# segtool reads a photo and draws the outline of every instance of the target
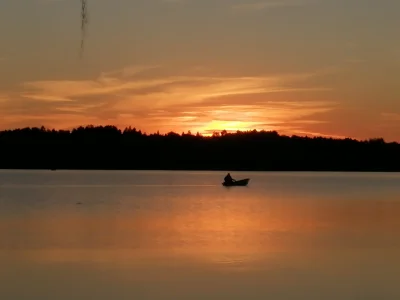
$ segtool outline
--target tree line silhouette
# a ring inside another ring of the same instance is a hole
[[[98,169],[167,170],[227,170],[284,171],[400,171],[400,145],[396,143],[386,143],[382,138],[365,140],[325,138],[321,137],[307,137],[279,135],[276,131],[251,131],[231,133],[224,131],[215,133],[211,136],[194,135],[189,132],[180,134],[172,132],[165,134],[147,134],[131,127],[121,130],[114,126],[88,126],[67,130],[51,130],[44,128],[28,128],[0,131],[0,168],[7,169]]]

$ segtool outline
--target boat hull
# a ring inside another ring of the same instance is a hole
[[[234,186],[247,186],[250,179],[244,179],[236,181],[235,181],[231,183],[229,183],[223,182],[222,185],[227,187]]]

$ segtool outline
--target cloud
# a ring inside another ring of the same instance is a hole
[[[323,87],[296,87],[291,84],[315,76],[315,74],[288,74],[276,76],[242,77],[232,77],[172,75],[145,77],[138,76],[144,71],[155,69],[155,67],[141,68],[126,68],[118,71],[104,72],[95,80],[73,81],[69,80],[59,81],[39,81],[22,83],[23,91],[21,96],[30,100],[56,102],[71,102],[86,98],[101,98],[105,97],[122,99],[126,101],[132,101],[137,105],[149,103],[152,107],[170,105],[177,103],[199,102],[207,99],[218,98],[226,96],[294,92],[318,90],[324,91],[328,89]]]
[[[231,7],[234,11],[239,12],[243,12],[256,11],[272,9],[284,7],[304,6],[313,2],[310,0],[275,0],[273,1],[260,1],[256,2],[244,3],[235,4]]]
[[[381,113],[381,118],[382,116],[383,120],[393,122],[399,122],[400,120],[400,114],[398,113],[391,113],[383,112],[385,113]]]
[[[319,124],[325,122],[321,120],[308,119],[317,113],[328,112],[335,109],[336,104],[331,102],[323,101],[308,101],[304,102],[290,101],[265,101],[261,102],[257,101],[246,103],[230,103],[225,99],[218,99],[218,101],[212,101],[212,100],[195,105],[191,105],[170,107],[154,114],[154,118],[161,120],[168,121],[171,126],[176,126],[183,122],[190,124],[200,131],[205,132],[211,132],[225,129],[229,131],[258,129],[259,130],[278,130],[284,133],[294,132],[309,124]]]
[[[161,0],[162,2],[167,3],[183,3],[188,1],[185,0]]]
[[[94,80],[33,81],[22,83],[20,89],[7,96],[8,101],[0,104],[0,109],[3,113],[3,126],[39,126],[43,124],[51,127],[62,128],[86,124],[113,124],[121,126],[132,125],[150,131],[188,130],[199,131],[230,129],[259,129],[288,128],[288,121],[296,128],[318,120],[305,119],[303,123],[295,121],[301,117],[306,118],[314,113],[328,111],[334,108],[332,103],[320,100],[322,94],[331,89],[323,86],[311,86],[307,84],[309,80],[327,73],[323,71],[295,74],[280,74],[265,76],[248,76],[244,77],[195,75],[191,73],[180,73],[169,71],[159,66],[135,66],[118,70],[103,72]],[[316,99],[301,100],[300,94],[305,94]]]
[[[56,3],[65,2],[65,0],[37,0],[38,3],[46,4],[51,3]]]

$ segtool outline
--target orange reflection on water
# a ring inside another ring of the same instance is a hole
[[[344,203],[295,198],[223,198],[211,199],[198,197],[192,201],[181,199],[171,201],[168,208],[148,207],[137,209],[128,208],[129,201],[121,201],[119,209],[111,209],[88,204],[72,206],[67,210],[38,212],[27,217],[11,217],[3,220],[0,225],[0,234],[3,238],[0,250],[9,257],[22,258],[43,263],[85,262],[143,266],[147,264],[157,265],[191,261],[193,263],[219,264],[223,268],[228,266],[252,268],[260,261],[269,261],[283,255],[287,258],[304,260],[323,248],[328,251],[344,243],[351,243],[351,233],[362,239],[384,238],[386,230],[394,230],[399,223],[400,204],[394,203],[361,202],[356,200]],[[379,236],[367,236],[381,232]]]

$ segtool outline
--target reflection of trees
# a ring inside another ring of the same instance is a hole
[[[114,126],[87,126],[75,128],[71,131],[61,130],[48,130],[44,127],[17,129],[0,132],[0,168],[53,168],[104,169],[214,169],[229,170],[330,170],[389,171],[400,170],[400,160],[398,159],[400,148],[398,143],[387,143],[381,138],[359,141],[352,139],[340,139],[316,137],[285,136],[273,131],[252,131],[231,133],[226,131],[216,132],[207,138],[198,133],[194,135],[190,132],[179,134],[172,132],[165,134],[147,134],[130,127],[120,130]]]

